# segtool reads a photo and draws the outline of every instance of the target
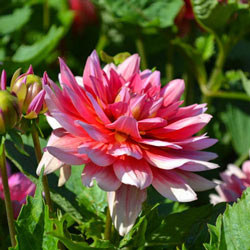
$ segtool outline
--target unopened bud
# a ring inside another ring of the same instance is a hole
[[[15,126],[18,122],[20,118],[20,112],[18,104],[18,100],[16,96],[12,95],[11,93],[6,90],[0,90],[0,134],[4,134],[5,133],[9,130],[15,127]]]
[[[32,66],[30,66],[30,67],[26,73],[18,77],[11,85],[11,91],[15,93],[17,96],[19,102],[19,106],[25,118],[30,119],[32,119],[37,118],[38,114],[45,111],[45,105],[44,101],[45,91],[43,90],[43,86],[41,78],[35,75],[33,71]]]

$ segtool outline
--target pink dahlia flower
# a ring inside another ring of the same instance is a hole
[[[82,77],[74,77],[64,62],[60,59],[61,74],[59,76],[60,88],[51,81],[50,84],[45,85],[46,95],[45,99],[50,114],[62,126],[52,132],[53,142],[46,147],[46,151],[67,165],[74,165],[85,164],[82,176],[82,181],[87,187],[91,187],[95,178],[100,188],[108,192],[108,202],[113,223],[121,235],[125,235],[132,227],[142,208],[142,204],[146,199],[146,190],[151,184],[161,195],[174,201],[187,202],[198,199],[195,192],[214,188],[214,183],[192,172],[196,172],[213,169],[219,166],[208,161],[217,157],[215,153],[200,151],[216,143],[216,139],[209,139],[206,135],[193,136],[209,122],[211,116],[204,113],[206,109],[205,104],[180,107],[183,102],[180,98],[184,90],[184,81],[178,79],[170,82],[161,89],[160,72],[148,70],[140,71],[140,57],[136,54],[131,56],[117,67],[113,64],[108,64],[102,70],[95,50],[88,59]],[[48,167],[50,173],[53,169],[53,165],[45,166],[45,173]],[[41,165],[36,172],[40,174]]]
[[[22,205],[26,203],[26,198],[28,195],[33,196],[35,192],[35,188],[36,188],[35,184],[30,181],[25,175],[19,172],[11,175],[11,173],[9,165],[7,163],[8,181],[10,191],[10,195],[12,203],[14,215],[15,220],[17,218],[21,209]],[[1,173],[0,174],[0,198],[4,200],[4,194]]]
[[[245,161],[242,166],[242,170],[238,167],[234,165],[230,164],[227,169],[227,170],[221,173],[220,176],[222,180],[223,181],[217,181],[218,185],[215,189],[217,190],[218,195],[212,194],[210,196],[210,200],[212,204],[216,204],[220,202],[233,202],[237,200],[237,198],[241,197],[243,191],[248,187],[250,187],[250,161]]]

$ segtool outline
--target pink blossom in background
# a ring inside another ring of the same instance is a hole
[[[7,163],[8,180],[11,198],[13,207],[14,216],[15,220],[18,216],[21,209],[22,205],[26,203],[26,198],[29,194],[29,196],[33,196],[35,192],[35,188],[36,188],[35,184],[30,181],[25,175],[19,172],[11,175],[11,173],[9,165]],[[2,181],[1,174],[0,176],[0,198],[4,200],[4,194]]]
[[[245,161],[242,166],[242,169],[236,166],[231,164],[229,165],[228,166],[227,170],[221,173],[220,176],[222,180],[223,181],[217,181],[219,185],[215,188],[218,194],[219,195],[211,194],[210,196],[210,200],[212,204],[216,204],[220,202],[232,202],[237,201],[237,199],[241,197],[243,191],[248,187],[250,187],[250,161]]]
[[[194,173],[217,168],[217,164],[207,162],[217,157],[214,153],[207,152],[202,150],[216,143],[216,139],[210,139],[205,135],[193,136],[199,131],[210,121],[211,115],[205,114],[206,104],[195,104],[185,107],[181,107],[182,102],[180,99],[185,87],[183,80],[179,79],[170,82],[161,89],[160,72],[148,70],[140,71],[140,57],[135,53],[118,66],[109,63],[102,70],[95,50],[88,59],[82,77],[74,77],[62,59],[60,59],[61,74],[59,76],[60,88],[48,78],[49,84],[45,85],[46,95],[45,99],[51,116],[60,124],[61,128],[54,129],[52,135],[54,141],[45,148],[50,155],[47,159],[52,156],[67,165],[76,165],[85,164],[82,176],[82,181],[87,187],[91,187],[95,178],[100,188],[108,192],[108,202],[113,223],[121,235],[125,235],[132,227],[140,212],[147,195],[146,189],[151,185],[161,194],[165,197],[175,201],[186,202],[192,201],[197,199],[195,191],[202,191],[215,187],[214,183]],[[58,165],[49,164],[49,159],[44,171],[48,173],[58,169]],[[36,169],[39,175],[42,164]]]

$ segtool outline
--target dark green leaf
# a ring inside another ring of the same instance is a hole
[[[96,2],[101,5],[110,11],[114,16],[118,18],[122,21],[139,25],[143,27],[157,27],[164,28],[172,26],[174,24],[174,20],[183,5],[183,1],[179,0],[158,0],[154,1],[144,0],[129,0],[125,2],[122,0],[112,1],[114,0],[106,0],[102,4],[100,0]]]
[[[32,13],[31,9],[29,7],[25,6],[25,7],[19,9],[15,9],[15,10],[12,14],[1,16],[0,17],[0,34],[3,35],[13,32],[19,29],[28,22]]]
[[[250,115],[249,110],[247,106],[245,106],[245,102],[241,107],[238,102],[237,104],[233,105],[228,103],[227,110],[223,115],[223,119],[232,139],[232,143],[234,148],[236,152],[240,155],[246,154],[249,151],[250,147],[250,131],[246,128],[250,127]]]
[[[58,43],[62,37],[64,33],[64,31],[63,27],[60,27],[52,26],[47,34],[43,38],[32,45],[21,45],[17,50],[12,59],[13,59],[14,62],[24,63],[28,63],[37,64],[47,57],[49,53],[53,50]]]
[[[246,93],[250,96],[250,81],[242,71],[241,72],[241,78],[243,86],[244,89]]]
[[[175,248],[176,244],[180,248],[184,242],[187,249],[197,250],[202,249],[202,244],[207,241],[209,236],[206,223],[214,223],[218,215],[224,211],[225,204],[220,204],[214,207],[211,205],[204,206],[196,208],[192,208],[183,212],[171,214],[164,218],[158,226],[153,231],[148,233],[147,242],[146,244],[152,246],[160,246],[165,247],[168,249]]]

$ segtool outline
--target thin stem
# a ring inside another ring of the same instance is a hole
[[[140,34],[139,34],[135,41],[136,47],[137,50],[141,58],[141,66],[142,70],[143,70],[148,68],[147,62],[146,55],[143,42],[141,37]]]
[[[38,164],[39,163],[42,157],[42,153],[39,138],[38,133],[34,122],[32,125],[32,130],[31,130],[34,147],[37,160]],[[48,206],[51,213],[53,210],[52,202],[51,200],[49,188],[47,176],[44,175],[42,179],[45,196],[46,203]]]
[[[14,247],[16,246],[15,231],[14,221],[12,204],[11,202],[10,193],[9,189],[7,172],[6,168],[6,164],[5,149],[4,140],[2,140],[2,142],[1,149],[2,147],[0,158],[0,163],[2,179],[3,186],[4,192],[4,199],[6,210],[8,224],[10,235],[10,236],[12,247]]]
[[[110,214],[109,208],[107,206],[106,219],[105,230],[104,234],[104,238],[105,240],[109,240],[111,239],[111,235],[112,221]]]
[[[171,81],[173,78],[174,71],[173,64],[173,51],[174,47],[170,44],[172,43],[168,43],[167,52],[167,60],[165,68],[166,66],[166,74],[167,82]]]
[[[48,0],[44,0],[43,9],[43,26],[44,30],[47,30],[49,27],[49,20],[50,22],[49,18],[50,20],[49,11],[49,7]]]
[[[223,65],[224,67],[225,57],[225,50],[220,40],[218,39],[216,39],[218,44],[219,52],[218,56],[216,60],[215,65],[210,77],[208,84],[208,88],[211,90],[221,89],[220,88],[221,82],[220,77],[222,73]]]

